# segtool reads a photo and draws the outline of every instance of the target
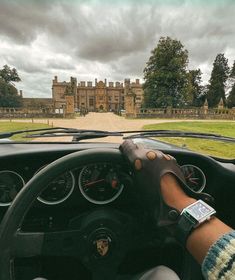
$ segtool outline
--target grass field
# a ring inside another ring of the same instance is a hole
[[[205,140],[201,139],[185,138],[162,138],[157,138],[166,142],[181,146],[183,145],[192,150],[197,151],[201,153],[223,158],[231,158],[235,159],[235,144],[218,141]],[[184,122],[180,121],[182,122],[168,123],[156,124],[148,125],[144,126],[144,129],[168,129],[188,131],[210,133],[219,134],[225,136],[235,137],[235,122],[190,122]]]
[[[0,133],[12,131],[23,130],[35,129],[46,128],[50,127],[50,126],[46,124],[32,123],[14,122],[0,122]],[[26,134],[20,134],[12,137],[11,136],[11,140],[18,141],[29,141],[32,139],[27,139],[22,137]]]

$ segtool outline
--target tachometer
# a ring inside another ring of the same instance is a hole
[[[118,168],[110,163],[96,163],[98,164],[93,164],[85,166],[81,171],[79,177],[79,187],[82,194],[87,200],[93,203],[98,204],[106,204],[111,202],[115,200],[121,193],[124,187],[123,183],[120,181],[118,173]]]
[[[74,189],[75,183],[75,181],[73,173],[69,171],[56,178],[51,182],[48,185],[46,189],[42,192],[38,198],[39,201],[45,204],[52,205],[58,204],[64,202],[72,193]]]
[[[197,166],[188,164],[189,165],[185,165],[181,166],[181,169],[183,173],[187,184],[192,190],[196,192],[200,192],[205,188],[206,184],[206,178],[204,172],[198,167]]]
[[[23,179],[18,173],[12,171],[6,170],[2,170],[4,171],[0,171],[0,206],[9,206],[14,199],[18,193],[23,187],[25,183]]]

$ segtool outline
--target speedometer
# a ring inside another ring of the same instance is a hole
[[[7,170],[2,170],[4,171],[0,171],[0,206],[9,206],[14,199],[18,193],[23,187],[25,183],[24,182],[23,178],[17,173],[13,171]]]
[[[183,173],[187,184],[192,190],[196,192],[200,192],[205,188],[206,184],[206,178],[204,172],[198,167],[194,165],[189,164],[181,166],[181,169]]]
[[[66,172],[53,180],[53,181],[49,183],[46,189],[42,192],[38,198],[39,201],[45,204],[52,205],[58,204],[64,202],[72,193],[74,189],[75,183],[74,174],[70,171]]]
[[[79,187],[82,194],[87,200],[93,203],[98,204],[106,204],[111,202],[115,200],[121,193],[124,187],[124,186],[120,179],[118,173],[119,175],[118,167],[113,165],[110,163],[96,163],[98,164],[93,164],[85,166],[81,171],[79,177]]]

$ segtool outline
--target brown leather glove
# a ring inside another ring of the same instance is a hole
[[[135,183],[141,194],[144,202],[157,223],[158,226],[164,226],[171,225],[176,223],[180,214],[179,211],[167,205],[164,201],[161,194],[160,184],[161,178],[164,174],[169,173],[173,174],[177,179],[180,185],[186,194],[194,198],[206,200],[208,202],[211,198],[208,194],[202,193],[196,193],[187,186],[182,172],[174,157],[163,153],[161,151],[146,149],[141,145],[132,143],[134,142],[128,139],[120,146],[120,150],[124,156],[132,166],[135,176]]]

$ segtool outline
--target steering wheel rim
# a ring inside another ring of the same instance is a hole
[[[29,181],[27,183],[18,194],[7,211],[0,226],[0,250],[1,254],[0,261],[0,280],[13,280],[14,278],[13,263],[14,265],[13,258],[12,245],[15,241],[14,238],[24,219],[24,217],[33,203],[41,192],[47,187],[48,182],[49,182],[62,173],[67,171],[87,164],[91,164],[98,161],[110,161],[113,163],[119,163],[123,162],[123,158],[119,150],[108,148],[104,149],[92,149],[76,152],[65,156],[51,163],[39,172]]]

